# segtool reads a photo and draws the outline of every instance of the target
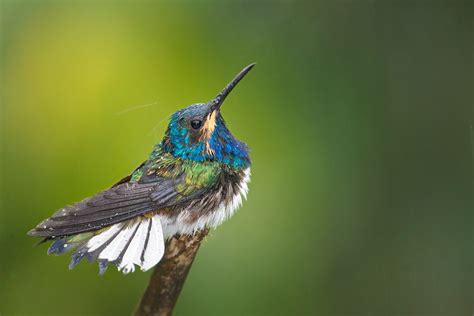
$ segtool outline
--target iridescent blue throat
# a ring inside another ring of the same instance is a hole
[[[210,138],[206,141],[193,140],[187,127],[180,124],[179,116],[174,114],[171,119],[165,139],[162,143],[163,149],[176,157],[183,159],[188,159],[196,161],[212,160],[216,160],[231,167],[240,169],[250,167],[250,161],[247,145],[236,139],[227,128],[221,115],[219,113],[216,118],[216,123],[215,128]]]

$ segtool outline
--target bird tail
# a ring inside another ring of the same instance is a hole
[[[109,264],[113,264],[117,266],[118,270],[126,274],[135,271],[135,264],[143,271],[147,271],[158,263],[164,254],[165,246],[162,223],[159,215],[148,216],[144,215],[125,222],[115,224],[100,230],[92,232],[88,232],[56,239],[48,250],[48,254],[62,254],[76,248],[69,266],[71,270],[85,257],[91,262],[98,261],[99,265],[99,274],[104,274]]]

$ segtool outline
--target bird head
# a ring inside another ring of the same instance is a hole
[[[251,64],[240,71],[237,75],[216,97],[207,103],[199,103],[191,105],[174,113],[171,118],[169,125],[162,143],[162,148],[177,158],[195,160],[195,161],[216,160],[235,168],[244,168],[249,166],[250,162],[247,145],[235,138],[231,133],[227,127],[221,113],[221,107],[226,97],[247,73],[253,68],[255,64]]]

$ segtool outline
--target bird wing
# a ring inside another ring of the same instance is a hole
[[[209,164],[204,167],[200,163],[186,162],[179,166],[180,173],[175,172],[159,173],[160,168],[147,173],[145,183],[121,182],[109,189],[69,206],[60,209],[51,217],[43,221],[32,230],[27,233],[31,236],[50,237],[66,236],[99,229],[149,212],[179,205],[201,196],[211,189],[218,180],[220,169],[216,164]]]
[[[141,169],[147,162],[148,161],[145,161],[137,167],[133,172],[126,176],[121,179],[112,186],[112,188],[124,183],[126,183],[130,181],[134,173]]]

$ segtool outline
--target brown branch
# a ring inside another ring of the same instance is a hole
[[[174,237],[167,242],[164,257],[156,267],[151,277],[147,288],[135,312],[135,316],[165,316],[172,315],[173,310],[192,264],[202,241],[210,230],[206,229],[191,235],[183,235],[178,237]]]

